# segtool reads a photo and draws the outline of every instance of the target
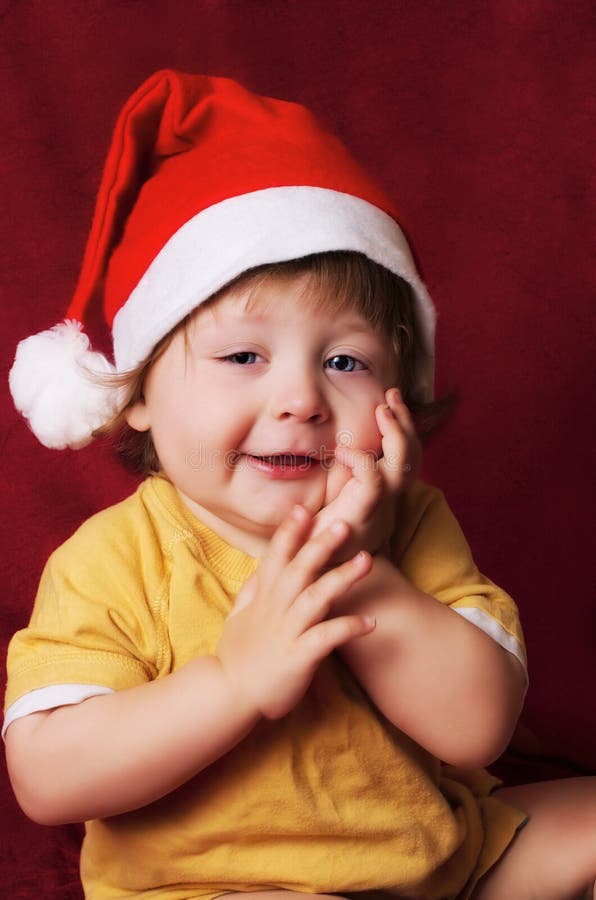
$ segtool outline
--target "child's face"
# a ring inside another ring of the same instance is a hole
[[[302,295],[309,275],[290,278],[269,277],[247,307],[249,288],[232,290],[195,314],[186,334],[181,329],[153,366],[144,385],[144,399],[127,412],[128,423],[139,431],[150,428],[161,466],[192,510],[224,538],[257,556],[277,525],[296,502],[316,512],[332,499],[348,476],[334,466],[334,450],[341,443],[380,456],[382,443],[373,412],[395,380],[395,361],[389,340],[385,340],[355,311],[332,312],[314,308]]]

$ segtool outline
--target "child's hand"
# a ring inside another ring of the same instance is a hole
[[[394,528],[396,497],[412,483],[420,468],[422,450],[408,409],[396,387],[386,391],[387,405],[379,405],[374,412],[381,436],[383,456],[379,458],[368,452],[341,446],[336,447],[335,464],[329,476],[325,506],[316,516],[313,534],[317,534],[334,519],[341,518],[351,525],[350,540],[343,544],[332,558],[333,563],[345,559],[359,550],[365,549],[374,554],[383,549]]]
[[[321,574],[333,554],[349,535],[349,526],[344,522],[336,520],[314,537],[307,537],[313,523],[310,515],[303,507],[296,507],[292,514],[277,529],[255,574],[239,593],[234,610],[225,623],[217,654],[224,670],[246,702],[267,718],[279,718],[287,714],[304,695],[320,662],[339,645],[366,634],[374,628],[374,620],[363,615],[335,616],[329,613],[333,603],[371,569],[371,556],[364,553]]]

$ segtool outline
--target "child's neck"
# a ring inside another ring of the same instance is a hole
[[[203,524],[207,526],[227,543],[255,558],[262,557],[271,538],[267,535],[259,535],[223,520],[211,511],[190,498],[176,488],[178,494],[184,504]]]

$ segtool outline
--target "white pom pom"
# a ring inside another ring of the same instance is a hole
[[[96,376],[114,374],[115,369],[103,355],[89,349],[89,338],[83,333],[81,323],[74,320],[66,320],[50,329],[19,342],[14,362],[9,375],[9,385],[16,408],[24,415],[37,438],[47,447],[57,449],[82,447],[92,439],[93,431],[108,422],[117,413],[120,391],[102,383]]]

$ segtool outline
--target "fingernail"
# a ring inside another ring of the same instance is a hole
[[[369,615],[365,615],[364,620],[366,625],[371,628],[376,626],[376,618],[373,616]]]
[[[364,560],[368,558],[368,554],[365,550],[360,550],[353,558],[353,562],[357,565],[361,564]]]
[[[304,517],[305,509],[300,505],[295,505],[291,511],[291,517],[297,521],[302,521]]]

